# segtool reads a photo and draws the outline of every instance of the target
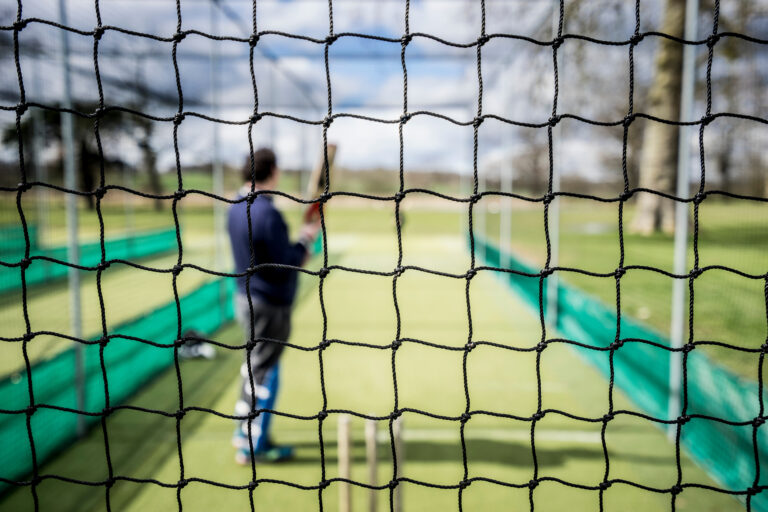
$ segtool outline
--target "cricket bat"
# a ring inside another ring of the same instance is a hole
[[[319,160],[310,175],[305,196],[308,200],[316,199],[324,192],[326,184],[325,165],[325,158],[322,151]],[[305,222],[310,222],[316,220],[319,216],[320,203],[316,202],[309,205],[304,215]],[[337,147],[337,145],[328,143],[327,146],[327,153],[329,174],[333,173],[333,168]]]

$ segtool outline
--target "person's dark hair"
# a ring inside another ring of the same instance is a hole
[[[272,175],[277,165],[277,161],[275,153],[270,148],[260,148],[254,152],[252,156],[253,160],[253,175],[251,167],[251,158],[246,158],[242,171],[242,176],[245,181],[249,181],[253,178],[257,184],[269,179]]]

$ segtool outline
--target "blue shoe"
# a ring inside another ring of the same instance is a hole
[[[252,459],[257,462],[266,463],[274,463],[286,461],[294,457],[294,451],[292,446],[282,445],[272,445],[264,449],[251,452],[248,448],[242,449],[238,449],[235,456],[235,462],[241,465],[246,465],[250,463]]]

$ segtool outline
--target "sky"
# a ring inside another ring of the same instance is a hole
[[[333,111],[393,120],[403,111],[403,72],[400,61],[400,44],[353,37],[341,37],[330,47],[329,60]],[[247,43],[211,40],[191,33],[178,46],[179,76],[187,110],[229,120],[246,120],[254,109]],[[134,105],[154,116],[172,116],[179,107],[170,44],[110,30],[100,40],[99,66],[107,105]],[[254,62],[260,111],[321,121],[329,106],[322,45],[271,33],[260,38]],[[551,114],[554,83],[551,48],[508,39],[493,39],[483,47],[483,112],[529,122],[545,122]],[[427,110],[462,121],[472,120],[479,106],[476,50],[456,48],[418,36],[407,47],[408,111]],[[626,104],[628,81],[627,48],[585,44],[570,40],[561,48],[560,110],[595,118],[606,115],[604,104]],[[417,115],[404,126],[404,149],[406,170],[445,170],[462,173],[472,172],[472,127],[458,127],[444,120]],[[338,144],[338,164],[351,169],[397,168],[399,159],[398,125],[343,118],[335,120],[328,131],[329,140]],[[423,32],[455,43],[468,43],[480,36],[480,3],[473,0],[412,0],[409,15],[411,33]],[[29,100],[52,104],[61,100],[60,30],[34,22],[19,34],[22,50],[38,43],[45,49],[41,59],[22,51],[22,70]],[[399,39],[404,32],[404,0],[334,0],[333,17],[335,34],[352,32]],[[257,30],[282,32],[322,39],[329,33],[328,3],[321,0],[258,0],[257,5]],[[319,156],[321,128],[266,117],[253,126],[254,145],[275,147],[284,167],[310,167]],[[486,32],[552,38],[553,0],[487,0],[486,5]],[[176,30],[175,2],[163,0],[100,0],[102,24],[169,38]],[[218,8],[209,0],[181,0],[182,29],[246,38],[251,30],[252,1],[248,0],[221,0]],[[601,0],[587,3],[582,17],[601,21],[592,25],[567,18],[565,30],[606,39],[629,39],[635,22],[631,1]],[[181,165],[206,164],[214,157],[214,123],[188,116],[178,130]],[[74,101],[98,101],[93,58],[93,37],[70,34]],[[521,146],[521,135],[508,126],[488,121],[481,128],[479,146],[480,165],[490,165]],[[599,166],[595,138],[576,128],[563,137],[559,152],[581,172],[595,174]],[[229,165],[240,165],[248,151],[247,127],[219,125],[219,157]],[[92,0],[66,0],[68,26],[91,31],[97,22]],[[172,123],[156,122],[153,140],[161,170],[173,167]],[[23,1],[23,16],[58,21],[57,0]],[[135,165],[139,160],[135,141],[126,138],[112,141],[106,150]],[[636,51],[637,80],[649,80],[654,46],[650,42]],[[642,0],[642,30],[658,29],[658,0]],[[13,104],[7,94],[19,92],[14,73],[3,73],[0,82],[3,104]],[[599,92],[585,85],[583,71],[571,62],[590,63],[587,75],[608,85]],[[13,23],[15,2],[0,0],[1,25]],[[153,95],[136,94],[138,83]],[[219,108],[214,110],[214,91],[218,91]],[[7,54],[1,61],[6,70],[11,63]],[[216,68],[210,60],[214,51],[219,57]],[[6,114],[0,124],[13,120]]]

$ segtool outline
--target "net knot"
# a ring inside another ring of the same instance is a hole
[[[546,205],[548,205],[554,200],[555,196],[553,193],[548,192],[548,193],[543,196],[542,198],[542,202]]]
[[[173,42],[178,43],[182,41],[186,36],[186,32],[178,32],[174,34],[172,38]]]
[[[110,262],[105,260],[98,263],[96,267],[96,270],[100,272],[105,270],[110,267]]]
[[[614,351],[623,346],[624,342],[623,340],[616,340],[609,345],[609,349],[613,351]]]
[[[548,119],[547,124],[550,127],[555,127],[560,121],[561,120],[561,116],[557,115],[553,115]]]
[[[99,41],[105,33],[105,29],[101,26],[98,26],[94,28],[93,32],[93,36],[96,41]]]
[[[603,423],[607,423],[612,420],[613,420],[615,416],[613,412],[605,414],[602,418]]]
[[[405,198],[406,194],[402,191],[398,191],[394,196],[394,200],[399,203],[400,202]]]
[[[99,338],[98,343],[100,347],[105,348],[107,345],[109,341],[109,337],[107,336],[103,336]]]
[[[477,46],[480,47],[484,46],[490,39],[490,37],[489,36],[484,34],[477,39]]]
[[[31,263],[31,259],[29,258],[22,258],[24,259],[20,260],[19,265],[22,270],[26,270],[30,265]]]
[[[110,416],[114,410],[111,406],[109,406],[103,408],[101,414],[105,418]]]
[[[175,200],[179,200],[185,197],[186,196],[188,192],[185,190],[181,189],[174,191],[174,192],[173,196]]]
[[[187,479],[180,479],[177,484],[177,487],[180,489],[185,487],[189,482]]]
[[[318,347],[320,351],[324,351],[326,349],[331,345],[331,341],[327,340],[323,340],[319,343]]]
[[[32,187],[33,186],[29,183],[27,182],[17,183],[17,191],[21,192],[25,192],[31,189]]]
[[[682,352],[687,353],[688,353],[695,349],[696,346],[695,343],[691,343],[689,342],[682,346]]]
[[[256,46],[260,38],[259,34],[254,33],[253,35],[252,33],[248,40],[249,46],[252,47],[252,48]]]
[[[711,35],[707,37],[706,44],[709,49],[713,48],[717,43],[721,37],[720,34],[711,34]]]
[[[317,417],[319,421],[321,421],[325,420],[328,416],[328,412],[326,410],[322,410],[318,412]]]
[[[38,475],[34,475],[30,481],[32,487],[34,487],[38,485],[43,481],[42,477]]]
[[[333,196],[329,193],[325,192],[318,197],[318,201],[323,204],[327,203],[331,198]]]
[[[467,280],[471,280],[477,273],[477,270],[475,269],[470,269],[466,272],[465,276]]]
[[[756,429],[765,423],[765,417],[759,416],[758,415],[752,422],[752,424]]]
[[[545,413],[541,411],[537,411],[539,412],[534,413],[531,420],[536,421],[543,419],[545,415]]]
[[[644,34],[634,34],[630,39],[629,41],[632,46],[636,46],[637,45],[645,38]]]
[[[554,269],[548,267],[543,269],[542,269],[540,273],[540,277],[544,278],[548,277],[554,273]]]
[[[181,420],[185,415],[186,414],[186,410],[182,409],[178,410],[177,410],[174,415],[177,420]]]
[[[474,118],[472,124],[474,128],[478,128],[483,122],[484,121],[484,117],[480,116]]]
[[[528,484],[528,488],[532,490],[536,488],[537,487],[539,483],[537,479],[531,479]]]
[[[465,350],[466,352],[470,352],[475,348],[477,347],[477,343],[470,341],[468,342],[467,342],[465,346]]]
[[[106,187],[99,187],[93,191],[93,195],[98,199],[100,200],[104,197],[108,190]]]
[[[393,490],[398,486],[399,482],[397,479],[393,479],[392,481],[391,479],[387,485],[390,490]]]
[[[326,480],[321,480],[318,485],[319,489],[325,489],[330,486],[330,481]]]
[[[29,331],[22,336],[22,340],[26,342],[28,342],[35,338],[35,335]]]
[[[322,121],[322,123],[321,123],[324,128],[327,128],[332,124],[333,120],[333,116],[326,116]]]
[[[540,341],[536,346],[536,352],[542,353],[541,352],[548,347],[548,342],[546,341]]]
[[[107,110],[103,107],[102,106],[98,106],[94,111],[93,113],[93,117],[100,119],[106,114]]]
[[[469,197],[469,201],[471,204],[475,204],[479,202],[482,197],[482,195],[476,193]]]
[[[330,269],[326,267],[324,267],[318,270],[318,276],[322,279],[328,276],[330,272]]]
[[[707,115],[703,117],[702,117],[700,122],[702,126],[706,126],[713,122],[716,118],[714,115]]]
[[[676,423],[679,425],[683,425],[689,422],[691,418],[687,415],[682,415],[677,418]]]
[[[623,267],[619,267],[615,269],[614,274],[615,278],[619,279],[625,275],[626,273],[626,269]]]
[[[703,272],[703,269],[702,269],[698,267],[692,269],[689,275],[690,275],[690,277],[696,278],[700,276]]]
[[[459,488],[463,490],[470,486],[470,485],[472,481],[466,479],[459,482]]]
[[[258,341],[250,338],[246,344],[246,350],[248,351],[252,351],[256,346],[258,342]]]
[[[699,192],[693,197],[693,203],[697,205],[701,204],[704,200],[707,194]]]
[[[459,418],[460,422],[463,424],[467,423],[471,418],[471,414],[467,412],[464,412]]]
[[[335,35],[329,35],[329,36],[325,38],[324,42],[328,45],[331,45],[338,40],[338,36],[334,34]]]
[[[31,417],[36,411],[37,410],[37,406],[35,405],[30,405],[25,411],[27,416]]]
[[[681,485],[677,484],[670,489],[670,491],[673,495],[677,495],[681,493],[682,493],[684,488]]]
[[[184,266],[177,264],[172,267],[171,272],[174,276],[178,276],[182,271]]]
[[[753,496],[759,494],[761,491],[760,487],[759,487],[754,486],[747,489],[747,494],[751,496]]]
[[[255,489],[258,485],[258,483],[257,482],[252,480],[248,484],[248,490],[251,491],[255,490]]]
[[[13,24],[13,29],[16,31],[20,31],[24,29],[27,25],[28,24],[28,20],[24,19],[16,21]]]
[[[629,190],[624,192],[619,196],[620,201],[625,202],[632,198],[634,193],[634,191],[633,190]]]
[[[611,487],[612,483],[608,481],[604,481],[599,483],[599,489],[602,491],[604,491]]]
[[[762,345],[761,346],[761,352],[764,354],[768,354],[768,342],[767,342]]]
[[[402,341],[399,339],[395,339],[391,344],[391,349],[397,351],[395,350],[399,349],[402,344]]]
[[[257,410],[252,410],[248,412],[247,418],[252,421],[253,420],[255,420],[261,413],[261,409]]]
[[[405,113],[401,115],[399,119],[399,122],[403,124],[407,123],[412,117],[412,114],[408,113]]]
[[[174,115],[173,120],[174,125],[178,126],[179,125],[183,122],[185,118],[185,114],[180,112]]]
[[[18,103],[16,106],[16,111],[19,116],[23,115],[28,109],[28,105],[24,102],[25,103]]]
[[[629,127],[634,121],[636,117],[634,114],[629,114],[623,118],[622,125],[625,127]]]
[[[400,277],[404,274],[405,270],[405,268],[401,266],[399,266],[395,268],[394,272],[394,276],[396,277]]]
[[[110,477],[109,479],[105,481],[105,486],[108,490],[109,489],[113,487],[115,483],[115,479],[114,477]]]
[[[562,37],[558,37],[552,41],[552,46],[555,51],[559,49],[560,45],[561,47],[565,39]]]
[[[401,37],[401,42],[402,46],[407,46],[412,40],[413,36],[410,34],[406,34]]]
[[[399,418],[402,414],[402,411],[398,409],[396,409],[391,412],[389,416],[389,419],[394,421],[395,420]]]
[[[253,124],[257,123],[259,121],[263,118],[262,114],[258,113],[253,113],[249,118],[250,123]]]
[[[258,195],[255,191],[251,191],[245,196],[246,201],[248,204],[252,204],[258,196]]]

